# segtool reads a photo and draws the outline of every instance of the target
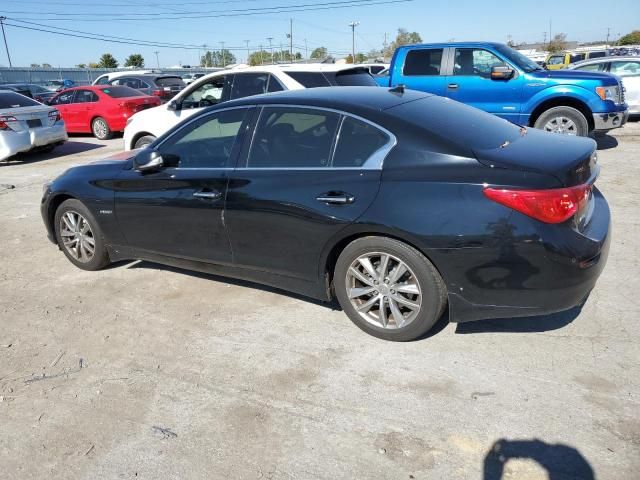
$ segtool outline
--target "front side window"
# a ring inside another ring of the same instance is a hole
[[[619,76],[623,77],[630,76],[635,76],[640,75],[640,62],[636,61],[612,61],[610,68],[610,73]]]
[[[606,63],[602,62],[603,63],[599,63],[586,65],[579,66],[575,68],[576,70],[589,71],[594,71],[599,72],[604,71],[604,70]]]
[[[340,117],[337,113],[318,110],[294,107],[267,107],[262,110],[255,132],[247,164],[248,168],[328,168],[330,164],[332,146],[335,139]]]
[[[453,74],[460,76],[478,76],[486,78],[491,78],[491,70],[493,67],[506,66],[504,61],[492,53],[484,49],[466,48],[458,48],[455,52],[455,56]]]
[[[177,156],[180,168],[226,168],[230,166],[232,152],[248,109],[233,109],[208,115],[186,125],[158,147],[161,154]]]
[[[571,54],[570,57],[570,63],[574,63],[585,59],[585,54]]]
[[[53,105],[61,105],[73,103],[73,99],[74,97],[75,91],[70,91],[68,92],[62,93],[60,94],[52,100],[50,104]]]
[[[443,51],[443,49],[416,49],[408,52],[405,61],[403,69],[403,74],[406,76],[435,76],[440,75]]]
[[[389,143],[389,136],[378,128],[366,122],[350,117],[345,117],[341,127],[336,147],[332,164],[333,167],[362,167],[369,158],[377,151]]]
[[[227,76],[218,76],[202,84],[201,84],[182,99],[182,108],[199,108],[214,105],[220,102],[228,99],[230,91],[229,90],[229,82],[225,81]]]
[[[93,92],[88,90],[77,90],[74,103],[89,103],[96,102],[99,100],[97,95]]]
[[[565,56],[563,55],[555,55],[550,57],[546,63],[549,65],[559,65],[564,64]]]

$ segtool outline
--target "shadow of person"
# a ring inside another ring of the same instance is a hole
[[[538,439],[526,440],[516,440],[500,439],[494,443],[492,447],[485,457],[483,468],[483,480],[502,480],[506,463],[511,459],[532,459],[547,471],[549,480],[595,480],[594,472],[590,464],[575,448],[561,444],[548,444]]]

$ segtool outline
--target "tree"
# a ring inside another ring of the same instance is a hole
[[[252,66],[255,66],[265,64],[271,64],[271,53],[265,50],[261,50],[259,51],[255,51],[249,55],[248,63]]]
[[[40,66],[40,65],[36,63],[33,63],[29,66],[32,68],[39,68]]]
[[[88,65],[89,68],[92,69],[100,68],[98,63],[94,62],[90,62]]]
[[[328,54],[327,48],[325,47],[318,47],[313,50],[310,56],[313,59],[317,59],[322,60],[326,58],[327,58]]]
[[[101,57],[98,63],[99,68],[110,68],[114,69],[118,67],[119,64],[115,58],[109,53],[104,53]]]
[[[227,49],[222,49],[224,50],[208,51],[201,57],[200,66],[205,67],[221,67],[236,63],[236,59],[234,55]]]
[[[82,69],[86,68],[86,64],[82,63],[79,64],[78,65],[77,63],[76,68],[80,68]]]
[[[46,68],[49,69],[53,67],[51,65],[47,63],[43,63],[42,66],[42,68]]]
[[[131,54],[125,61],[124,67],[130,67],[143,68],[145,62],[143,56],[140,54]]]
[[[546,50],[551,53],[560,52],[566,50],[567,46],[566,38],[566,34],[562,33],[554,35],[553,39],[548,43]]]
[[[634,31],[621,37],[618,42],[619,45],[631,45],[640,44],[640,30],[634,30]]]
[[[409,32],[404,28],[399,28],[397,36],[385,50],[383,55],[386,57],[391,57],[393,53],[399,46],[406,45],[416,44],[422,42],[421,36],[416,32]]]

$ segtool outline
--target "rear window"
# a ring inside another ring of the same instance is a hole
[[[320,72],[299,72],[289,71],[285,73],[306,88],[327,87],[331,85],[328,79]]]
[[[155,78],[155,82],[158,86],[162,87],[171,86],[186,86],[182,78],[177,76],[172,76],[170,77],[159,77]]]
[[[377,86],[377,84],[369,72],[366,69],[361,68],[357,69],[340,71],[335,73],[335,83],[339,86]]]
[[[37,106],[41,104],[29,98],[19,94],[12,92],[1,91],[1,85],[0,87],[0,109],[17,108],[22,107]]]
[[[377,84],[366,68],[355,68],[336,72],[301,72],[289,71],[285,73],[295,80],[306,88],[310,88],[334,86],[377,86]]]
[[[123,98],[130,97],[145,96],[142,92],[126,86],[115,86],[108,88],[103,88],[102,92],[109,96],[113,98]]]
[[[403,69],[403,74],[406,76],[435,76],[440,75],[441,64],[443,53],[443,49],[422,49],[411,50],[407,53]]]

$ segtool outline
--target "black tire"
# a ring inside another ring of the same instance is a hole
[[[156,140],[156,137],[152,135],[147,135],[140,137],[135,143],[133,147],[135,149],[143,148],[152,143]]]
[[[47,145],[43,147],[38,151],[41,153],[49,153],[53,151],[55,149],[56,145]]]
[[[56,211],[54,217],[54,224],[56,239],[60,248],[68,259],[76,266],[84,270],[94,271],[99,270],[107,266],[110,262],[103,235],[98,223],[88,209],[79,201],[75,199],[68,199],[61,204]],[[68,212],[80,214],[86,220],[89,225],[94,243],[94,253],[92,258],[88,261],[81,261],[75,258],[68,250],[63,241],[61,233],[61,218]]]
[[[107,122],[103,117],[97,117],[93,120],[91,125],[93,134],[97,139],[102,140],[106,140],[112,138],[113,134]]]
[[[557,106],[549,109],[543,112],[535,121],[534,128],[545,130],[545,126],[555,118],[559,119],[559,118],[563,117],[570,120],[575,126],[575,135],[580,136],[589,136],[589,126],[586,117],[578,110],[574,108],[566,106]]]
[[[362,330],[376,337],[392,341],[409,341],[421,337],[434,326],[443,313],[447,303],[447,297],[445,284],[436,268],[427,258],[414,248],[400,241],[385,237],[370,236],[356,239],[344,248],[337,260],[334,272],[333,285],[336,296],[342,308],[350,319]],[[415,276],[420,286],[422,302],[417,314],[411,323],[403,327],[397,328],[385,328],[373,324],[361,316],[353,305],[348,296],[347,287],[347,272],[354,261],[363,255],[376,252],[392,255],[407,265]]]

